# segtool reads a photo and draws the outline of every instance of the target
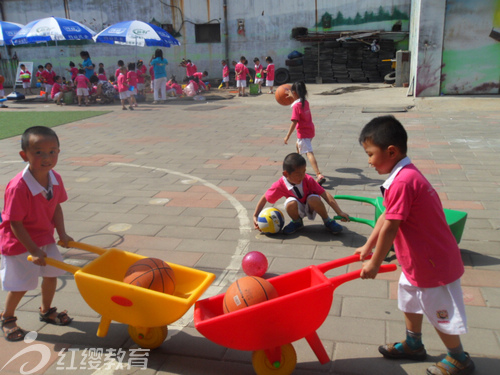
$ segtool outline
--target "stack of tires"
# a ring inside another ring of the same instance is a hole
[[[303,67],[304,65],[303,54],[297,51],[292,51],[288,56],[288,60],[285,61],[285,63],[288,67],[289,75],[289,81],[294,82],[304,80],[304,74]]]

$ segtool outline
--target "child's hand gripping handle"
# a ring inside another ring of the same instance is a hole
[[[334,287],[335,288],[348,281],[350,281],[359,278],[362,270],[361,269],[359,270],[353,271],[348,273],[330,278],[330,282]],[[384,265],[380,266],[378,273],[383,273],[396,271],[397,267],[395,264],[386,264],[388,265]]]
[[[64,270],[73,274],[75,274],[80,268],[54,259],[49,257],[45,257],[44,260],[45,258],[46,265],[55,267]],[[29,261],[33,261],[33,258],[30,254],[27,258]]]

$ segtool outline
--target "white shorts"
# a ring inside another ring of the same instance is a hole
[[[237,80],[236,83],[237,83],[237,87],[243,87],[243,88],[247,87],[247,85],[246,80]]]
[[[295,201],[298,203],[299,215],[302,218],[306,217],[310,220],[314,220],[317,214],[314,210],[310,208],[308,202],[311,197],[317,197],[321,199],[320,195],[312,194],[307,197],[306,204],[304,204],[294,197],[291,197],[287,198],[284,204],[285,208],[290,202]]]
[[[53,85],[47,84],[48,83],[44,84],[45,90],[46,93],[50,94],[52,89]]]
[[[2,289],[5,291],[25,291],[37,289],[39,277],[58,277],[65,274],[64,270],[51,266],[38,266],[27,260],[28,252],[12,256],[2,256],[0,264],[0,275],[2,282]],[[64,261],[56,244],[52,243],[41,248],[48,256],[57,260]]]
[[[22,82],[24,90],[25,89],[30,88],[30,82]]]
[[[63,95],[63,92],[59,91],[61,92],[59,92],[55,94],[53,99],[56,100]]]
[[[225,77],[223,77],[222,82],[229,82],[229,76]]]
[[[467,333],[467,322],[465,310],[465,305],[463,299],[463,295],[459,279],[449,284],[443,286],[432,288],[422,288],[416,287],[410,284],[405,275],[401,272],[398,289],[398,308],[402,311],[407,313],[424,314],[432,325],[440,331],[450,335],[459,335]]]
[[[119,92],[119,97],[121,100],[125,100],[129,98],[130,96],[130,91],[122,91],[124,92]]]
[[[303,154],[311,152],[313,152],[312,145],[312,138],[303,138],[301,139],[297,139],[297,149],[299,154]]]
[[[141,91],[144,90],[145,86],[145,84],[143,83],[137,83],[137,90]]]
[[[88,88],[77,88],[77,96],[85,96],[85,97],[89,95],[89,91]]]
[[[137,90],[138,89],[134,87],[134,88],[131,92],[129,89],[129,97],[132,96],[136,96],[138,92]]]
[[[266,80],[266,86],[270,87],[274,86],[274,80]]]
[[[257,84],[262,83],[264,82],[263,78],[255,78],[254,83]]]

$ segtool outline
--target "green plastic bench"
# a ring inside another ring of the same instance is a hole
[[[344,195],[335,195],[334,199],[340,199],[356,201],[370,204],[375,207],[374,220],[362,218],[351,217],[351,221],[370,225],[373,229],[379,217],[385,210],[382,197],[372,198],[358,196]],[[466,212],[448,209],[444,209],[445,217],[448,224],[458,244],[462,237],[467,217],[467,213]],[[336,216],[335,220],[341,219],[341,216]]]

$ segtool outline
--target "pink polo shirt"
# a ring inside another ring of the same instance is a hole
[[[133,87],[137,88],[137,83],[138,83],[137,79],[137,75],[135,71],[128,71],[127,74],[127,79],[129,86],[133,86]]]
[[[75,79],[75,83],[77,88],[88,88],[90,83],[89,79],[84,75],[79,73]]]
[[[55,95],[60,92],[62,91],[62,86],[58,83],[56,81],[52,87],[51,94],[51,98],[54,99]]]
[[[186,66],[186,74],[189,78],[189,76],[193,76],[197,71],[197,66],[193,63],[187,63]]]
[[[246,76],[249,72],[248,68],[243,64],[241,62],[235,65],[235,79],[238,80],[246,80]]]
[[[408,281],[416,287],[429,288],[445,285],[455,281],[461,277],[464,272],[464,268],[459,248],[446,220],[442,205],[437,193],[431,185],[416,167],[410,162],[409,158],[405,158],[395,167],[388,180],[383,186],[385,187],[384,202],[387,220],[401,220],[400,226],[394,242],[394,246],[397,258]]]
[[[293,190],[293,186],[289,183],[284,176],[274,183],[272,185],[266,192],[265,195],[266,199],[269,203],[273,204],[283,197],[287,198],[291,197],[295,197],[301,202],[305,204],[308,196],[312,194],[316,194],[321,196],[326,190],[318,184],[312,176],[306,174],[302,182],[301,181],[301,186],[297,185],[302,192],[302,199],[298,199],[296,195]]]
[[[267,79],[265,80],[274,81],[275,73],[275,69],[274,64],[269,64],[266,69],[267,73],[266,78]]]
[[[304,101],[304,107],[300,101],[301,100],[297,100],[291,105],[292,109],[292,114],[291,121],[297,121],[296,129],[297,131],[297,138],[301,139],[308,138],[313,138],[315,135],[315,127],[312,121],[312,116],[310,110],[309,104],[307,100]]]
[[[22,221],[24,226],[32,239],[39,247],[47,245],[55,242],[54,235],[54,230],[55,226],[53,218],[57,205],[67,200],[67,195],[60,175],[54,171],[49,171],[52,187],[53,197],[48,201],[44,195],[45,189],[34,178],[29,171],[27,166],[24,170],[16,175],[8,184],[5,191],[4,202],[4,208],[2,212],[2,223],[0,223],[0,247],[2,255],[17,255],[27,252],[26,248],[22,245],[12,231],[10,224],[11,221]]]

